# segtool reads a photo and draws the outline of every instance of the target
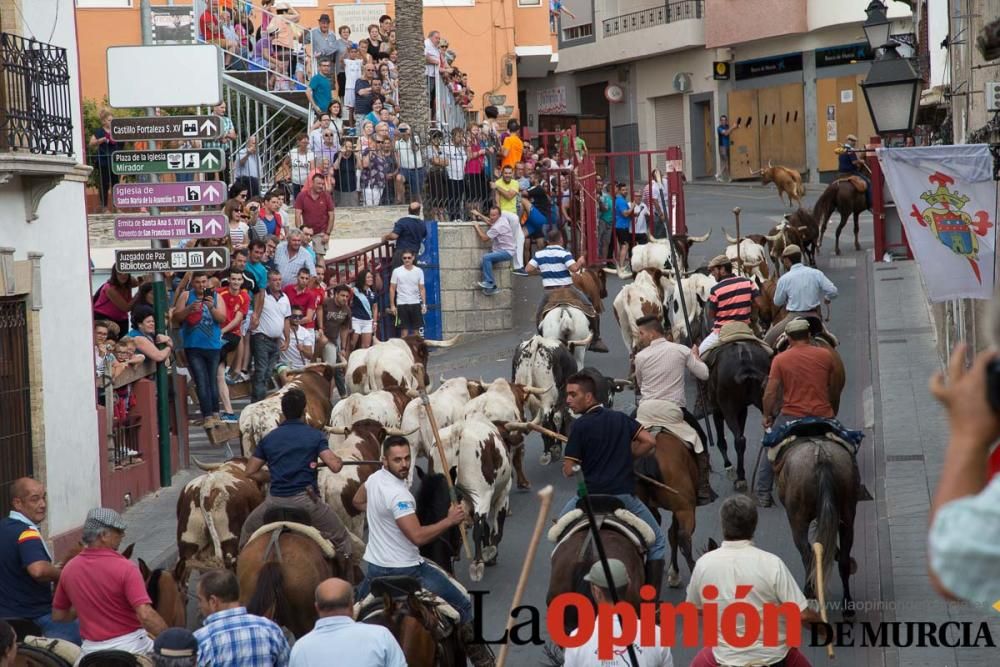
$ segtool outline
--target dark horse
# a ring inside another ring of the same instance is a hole
[[[823,560],[821,564],[825,582],[833,560],[837,560],[843,588],[845,617],[853,617],[849,579],[856,565],[851,557],[857,503],[861,493],[859,473],[852,456],[843,446],[822,437],[800,437],[787,448],[776,472],[776,483],[779,496],[786,512],[795,544],[800,553],[806,573],[806,585],[803,592],[810,598],[815,597],[815,575],[814,556],[809,537],[810,523],[816,521],[815,540],[823,545]]]
[[[421,597],[419,584],[415,580],[403,577],[384,578],[372,581],[372,594],[382,602],[377,608],[367,607],[358,620],[383,626],[390,630],[402,649],[408,665],[415,667],[464,667],[467,658],[455,629],[441,641],[432,630],[438,625],[433,608]],[[416,496],[416,513],[421,525],[431,525],[447,517],[450,505],[450,498],[447,481],[442,473],[427,475],[418,466],[416,470],[420,483]],[[421,555],[437,564],[449,574],[453,574],[453,562],[460,556],[461,540],[460,530],[456,525],[434,540],[420,547]]]
[[[835,239],[835,254],[840,255],[839,237],[847,221],[848,215],[853,215],[854,243],[855,250],[860,251],[861,247],[859,240],[859,215],[867,209],[865,193],[859,191],[848,179],[839,179],[829,185],[821,195],[814,206],[813,215],[820,227],[819,234],[816,244],[817,248],[821,247],[829,219],[835,211],[840,213],[840,222],[836,230]]]
[[[727,472],[734,481],[734,490],[741,492],[747,490],[744,462],[746,439],[744,433],[749,405],[762,409],[763,388],[770,370],[770,355],[763,346],[747,341],[738,341],[725,344],[714,351],[714,360],[711,366],[709,381],[709,397],[714,407],[714,419],[717,436],[717,444],[722,455]],[[724,427],[724,422],[733,435],[737,461],[735,476],[728,455]]]
[[[564,593],[579,593],[591,600],[590,585],[583,578],[598,558],[589,527],[576,532],[557,544],[550,557],[551,571],[546,601],[547,605],[558,595]],[[602,526],[599,532],[607,557],[621,560],[625,565],[629,579],[629,585],[621,600],[637,609],[640,602],[639,590],[645,580],[645,566],[644,553],[634,543],[631,538],[623,534],[616,528]],[[607,496],[590,496],[599,522],[601,506],[606,502],[610,504],[609,509],[620,504],[616,498]],[[571,606],[566,609],[564,620],[565,631],[569,632],[577,626],[576,609]]]

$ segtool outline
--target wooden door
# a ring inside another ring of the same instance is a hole
[[[817,80],[817,116],[819,120],[817,138],[820,171],[836,171],[838,167],[838,157],[835,149],[841,145],[849,134],[857,135],[862,146],[869,136],[864,136],[872,126],[860,91],[858,75]]]
[[[757,98],[757,90],[733,91],[728,94],[729,121],[731,126],[730,139],[730,171],[733,179],[745,179],[753,177],[750,171],[760,169],[759,152]]]
[[[759,160],[761,168],[771,163],[777,165],[781,164],[782,156],[782,145],[781,126],[778,121],[781,114],[781,97],[779,88],[775,87],[757,89],[757,103],[759,118]]]
[[[711,103],[697,104],[697,107],[702,115],[703,137],[704,170],[702,176],[715,176],[715,145],[716,127],[711,109]]]
[[[578,135],[586,142],[589,153],[593,155],[598,154],[595,163],[599,173],[605,174],[607,170],[607,158],[604,154],[608,152],[608,117],[580,117],[577,126]]]
[[[803,84],[798,83],[784,85],[779,88],[781,100],[781,113],[779,117],[779,126],[781,137],[781,159],[780,164],[801,172],[806,169],[805,133]]]

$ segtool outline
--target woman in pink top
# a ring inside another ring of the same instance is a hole
[[[470,129],[467,151],[468,156],[465,167],[465,191],[467,195],[468,204],[472,209],[481,211],[489,192],[489,185],[485,170],[486,157],[493,149],[487,148],[479,125],[473,124]]]
[[[120,273],[113,267],[110,277],[99,289],[93,304],[93,315],[95,320],[109,320],[118,324],[120,332],[128,331],[129,312],[136,301],[136,296],[133,295],[133,289],[138,283],[129,273]]]

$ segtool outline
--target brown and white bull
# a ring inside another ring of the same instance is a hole
[[[681,289],[692,331],[688,333],[681,308],[680,297],[676,289],[671,292],[667,301],[667,318],[672,339],[677,342],[687,341],[687,344],[693,344],[708,334],[709,330],[707,320],[707,304],[712,287],[716,284],[716,280],[711,276],[696,272],[681,279]]]
[[[818,221],[810,211],[800,207],[791,214],[785,214],[784,218],[789,227],[797,231],[800,238],[799,245],[810,265],[816,266],[815,256],[819,251],[820,230]]]
[[[248,516],[264,499],[265,492],[262,484],[245,475],[247,459],[233,458],[223,463],[207,465],[195,460],[196,465],[207,472],[189,481],[179,495],[176,508],[177,518],[176,534],[179,560],[174,572],[179,582],[186,582],[190,569],[231,568],[235,566],[242,526]]]
[[[544,393],[528,395],[524,412],[525,419],[530,415],[533,422],[563,435],[568,435],[570,419],[565,400],[565,387],[567,378],[578,371],[574,358],[559,342],[537,335],[518,345],[512,360],[512,378],[515,383],[546,388]],[[553,452],[561,455],[561,442],[543,434],[543,453],[541,459],[542,466],[551,463]],[[520,488],[522,473],[518,470]]]
[[[613,311],[621,332],[626,349],[633,353],[638,336],[638,328],[636,322],[643,317],[653,315],[663,318],[663,287],[659,284],[660,274],[658,270],[654,271],[644,270],[636,273],[634,281],[623,286],[613,302]]]
[[[770,272],[767,262],[767,252],[764,246],[758,241],[748,237],[744,237],[738,240],[723,229],[729,244],[724,253],[733,263],[733,274],[751,278],[757,275],[766,280]],[[762,236],[759,240],[763,242]]]
[[[786,214],[784,220],[771,229],[765,237],[768,248],[771,261],[774,267],[776,276],[780,276],[782,267],[781,262],[781,256],[787,246],[794,245],[801,246],[801,235],[797,229],[787,223],[788,215]]]
[[[377,342],[369,348],[356,350],[349,355],[346,373],[346,379],[350,393],[366,393],[394,386],[416,389],[420,386],[429,386],[430,379],[425,370],[420,377],[414,375],[413,367],[415,363],[419,363],[426,369],[430,348],[445,348],[454,345],[458,337],[445,341],[427,340],[415,334],[401,338],[396,338],[381,342]]]
[[[773,166],[769,160],[767,168],[755,172],[751,171],[752,176],[759,174],[763,185],[774,183],[782,203],[785,204],[785,196],[789,197],[787,206],[792,206],[793,199],[801,207],[801,198],[805,196],[805,191],[800,173],[796,170],[782,166]]]
[[[345,444],[345,437],[338,434],[337,429],[348,427],[364,419],[373,419],[387,428],[399,428],[404,410],[412,400],[406,388],[395,386],[365,394],[351,394],[334,405],[330,413],[328,435],[329,446],[334,451]]]
[[[284,420],[281,409],[281,396],[292,388],[301,389],[306,397],[306,408],[303,418],[308,425],[321,429],[327,425],[331,409],[331,390],[334,373],[334,367],[323,363],[316,363],[307,366],[299,371],[289,371],[286,375],[288,382],[262,400],[251,404],[242,410],[239,421],[243,457],[250,457],[263,437]]]
[[[474,556],[470,566],[470,578],[478,583],[482,578],[485,564],[493,565],[497,562],[499,544],[502,538],[504,521],[509,511],[509,496],[512,480],[512,466],[503,435],[497,425],[487,417],[479,414],[471,414],[450,428],[455,430],[454,437],[458,439],[457,482],[464,492],[463,504],[472,524]]]
[[[444,380],[442,377],[441,383],[435,391],[429,393],[428,397],[435,420],[443,440],[448,440],[446,429],[463,417],[466,405],[485,390],[482,382],[468,380],[462,377]],[[411,447],[411,455],[414,460],[419,456],[423,456],[428,462],[431,469],[441,471],[441,466],[434,463],[438,459],[433,433],[422,401],[418,397],[418,392],[408,390],[413,398],[406,406],[399,425],[400,429],[413,435],[408,436]],[[411,480],[415,467],[411,467]],[[450,464],[454,466],[454,461],[449,457]],[[446,445],[446,452],[451,449]]]

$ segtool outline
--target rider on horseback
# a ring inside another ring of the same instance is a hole
[[[797,318],[807,316],[813,316],[820,320],[822,304],[836,298],[838,294],[838,289],[821,270],[802,264],[802,254],[799,246],[792,244],[786,247],[782,254],[782,262],[786,270],[777,282],[773,298],[774,305],[785,307],[787,314],[782,320],[772,325],[765,335],[764,341],[773,348],[788,323]]]
[[[791,421],[807,417],[816,417],[832,419],[835,415],[830,399],[830,385],[834,368],[834,358],[829,348],[810,345],[810,324],[805,318],[796,318],[787,324],[785,332],[789,340],[788,348],[773,358],[763,400],[764,429],[778,428]],[[773,483],[773,469],[767,456],[761,456],[757,474],[756,496],[758,504],[763,507],[773,506],[771,491]]]
[[[867,186],[865,190],[866,204],[869,209],[872,207],[871,194],[871,182],[867,172],[867,167],[862,159],[856,153],[857,138],[854,134],[849,134],[846,139],[844,144],[837,149],[838,155],[838,163],[839,177],[843,178],[852,176],[856,176],[864,180]]]
[[[361,601],[368,595],[373,578],[407,576],[419,581],[422,587],[445,600],[458,612],[460,619],[459,637],[469,658],[475,667],[493,667],[493,657],[484,643],[473,643],[474,636],[472,603],[461,588],[442,570],[421,557],[418,547],[436,539],[448,530],[464,521],[466,513],[460,504],[453,505],[445,518],[432,525],[421,525],[416,513],[416,501],[406,483],[411,465],[410,443],[403,436],[389,436],[382,444],[382,468],[367,479],[352,499],[354,507],[366,513],[369,540],[363,559],[369,564],[366,575],[356,594]]]
[[[759,290],[754,282],[746,277],[734,275],[732,269],[732,260],[725,255],[719,255],[712,259],[708,266],[710,273],[718,282],[711,288],[708,303],[708,319],[713,322],[713,330],[698,346],[698,350],[701,355],[718,344],[720,331],[723,325],[729,322],[741,322],[750,326],[753,301],[759,294]]]
[[[716,496],[709,483],[710,466],[705,435],[697,420],[686,408],[685,368],[700,381],[707,381],[709,377],[708,367],[700,359],[697,346],[687,347],[667,340],[662,323],[658,316],[652,315],[637,320],[639,345],[643,349],[634,356],[635,375],[641,397],[636,417],[645,427],[662,426],[679,436],[678,427],[667,422],[663,417],[678,409],[685,423],[697,436],[694,448],[699,473],[698,486],[698,505],[710,504]]]
[[[635,496],[634,460],[653,452],[656,440],[641,424],[622,413],[606,408],[597,401],[594,378],[584,373],[577,373],[567,378],[566,391],[567,406],[579,416],[573,423],[564,454],[563,475],[572,478],[574,465],[580,465],[589,494],[615,495],[621,501],[627,510],[649,525],[655,535],[655,541],[647,554],[646,569],[646,583],[651,584],[659,596],[665,565],[666,541],[661,528],[648,508]],[[560,517],[576,508],[578,498],[574,495],[561,511]]]

